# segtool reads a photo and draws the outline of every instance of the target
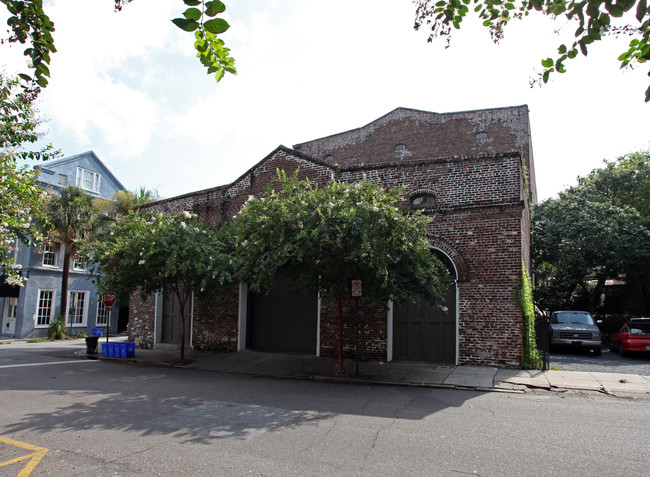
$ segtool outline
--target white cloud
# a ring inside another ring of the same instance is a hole
[[[441,112],[528,104],[531,112],[532,135],[540,197],[551,196],[607,159],[649,146],[648,107],[642,100],[648,80],[644,70],[620,73],[616,59],[628,40],[609,40],[592,48],[587,59],[580,58],[568,63],[568,74],[555,76],[545,87],[530,89],[527,83],[545,57],[552,56],[561,39],[552,33],[561,24],[532,16],[509,27],[500,45],[492,45],[487,31],[476,21],[467,21],[454,35],[449,50],[441,40],[428,45],[426,32],[413,32],[414,6],[409,2],[370,0],[317,2],[264,0],[228,2],[226,16],[232,27],[223,37],[237,61],[238,76],[228,75],[217,85],[194,58],[192,35],[179,30],[169,21],[184,11],[181,0],[136,0],[117,15],[111,12],[113,1],[59,0],[46,4],[57,26],[51,85],[43,93],[40,108],[52,132],[48,139],[71,155],[92,147],[128,187],[151,186],[168,196],[223,184],[235,179],[280,144],[290,145],[364,125],[399,106]],[[572,36],[572,26],[564,26],[562,35]]]

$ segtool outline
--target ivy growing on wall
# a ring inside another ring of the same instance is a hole
[[[521,285],[516,288],[516,298],[518,305],[522,311],[522,334],[523,338],[522,357],[522,367],[525,369],[540,369],[542,364],[536,344],[535,321],[532,287],[532,283],[527,269],[522,261],[522,268]]]

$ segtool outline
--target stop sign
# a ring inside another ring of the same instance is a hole
[[[103,304],[106,306],[109,312],[116,300],[116,296],[114,292],[112,292],[107,294],[103,295],[102,300]]]

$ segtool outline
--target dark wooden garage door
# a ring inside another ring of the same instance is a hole
[[[313,294],[301,293],[296,291],[284,274],[279,274],[269,294],[259,293],[250,293],[249,298],[249,325],[248,348],[263,351],[316,354],[317,338],[317,296]]]
[[[180,315],[180,303],[174,293],[169,289],[165,289],[163,296],[163,314],[161,336],[161,343],[170,344],[176,344],[180,345],[180,324],[181,320]],[[191,335],[191,305],[189,299],[184,309],[185,325],[185,344],[189,346]]]
[[[445,294],[447,312],[437,310],[426,303],[401,305],[394,310],[394,357],[398,360],[408,360],[455,364],[456,350],[456,296],[455,285],[452,285]]]

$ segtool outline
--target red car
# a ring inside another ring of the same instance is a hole
[[[631,352],[650,352],[650,318],[633,318],[617,332],[611,335],[610,348],[619,352],[622,357]]]

